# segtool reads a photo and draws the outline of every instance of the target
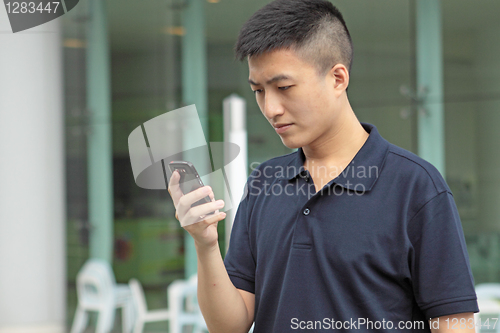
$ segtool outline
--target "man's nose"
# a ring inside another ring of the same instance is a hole
[[[264,110],[264,114],[268,119],[272,119],[284,113],[284,109],[280,100],[277,96],[270,93],[266,93],[265,100]]]

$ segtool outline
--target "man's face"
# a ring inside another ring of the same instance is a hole
[[[249,81],[252,89],[255,93],[257,102],[262,112],[281,138],[284,145],[290,148],[295,148],[307,146],[311,144],[319,144],[328,138],[332,131],[337,114],[338,96],[335,91],[335,77],[328,73],[323,76],[318,75],[317,68],[300,58],[292,50],[278,50],[249,58]]]

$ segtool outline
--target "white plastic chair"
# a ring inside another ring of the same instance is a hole
[[[184,326],[189,325],[194,326],[194,333],[208,332],[206,324],[197,302],[197,275],[193,275],[189,280],[176,280],[169,285],[167,290],[168,296],[169,309],[171,317],[170,322],[170,333],[181,333]]]
[[[486,330],[488,328],[484,326],[484,320],[485,319],[481,318],[481,327],[479,324],[480,315],[485,315],[494,316],[494,318],[500,318],[500,284],[494,283],[483,283],[485,284],[480,284],[475,287],[480,313],[475,313],[476,331],[477,333],[481,333],[481,329],[482,325]],[[488,324],[496,326],[494,328],[495,332],[500,333],[500,322],[494,322],[494,321]],[[487,331],[491,332],[492,327]]]
[[[145,322],[151,322],[166,321],[170,319],[170,313],[168,309],[148,310],[146,301],[143,289],[139,281],[135,279],[130,279],[129,284],[132,293],[132,297],[135,308],[135,323],[133,333],[142,333],[144,326]]]
[[[78,303],[71,331],[71,333],[82,333],[88,324],[88,311],[94,311],[98,312],[98,316],[96,328],[96,333],[107,333],[112,330],[114,322],[116,308],[122,308],[122,332],[127,333],[131,331],[133,323],[133,306],[131,292],[128,285],[117,285],[110,264],[104,260],[98,259],[89,259],[80,270],[77,276],[77,289]]]
[[[170,333],[181,333],[184,326],[189,325],[194,327],[193,333],[209,332],[207,326],[198,304],[197,299],[197,275],[195,274],[188,280],[176,280],[169,285],[167,291],[168,294],[169,310],[171,318],[170,321]],[[252,333],[254,329],[254,325],[253,324],[248,333]]]

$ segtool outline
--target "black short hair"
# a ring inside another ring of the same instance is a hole
[[[294,51],[306,61],[310,62],[317,67],[320,73],[325,73],[338,63],[345,65],[350,72],[353,54],[352,40],[342,15],[338,9],[329,1],[319,0],[276,0],[257,10],[241,29],[235,48],[236,58],[241,61],[246,58],[280,49],[289,49]]]

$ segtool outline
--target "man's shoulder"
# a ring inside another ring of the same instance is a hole
[[[386,166],[393,175],[400,175],[406,179],[411,179],[422,184],[428,183],[430,187],[433,187],[433,191],[437,194],[447,191],[451,193],[451,192],[445,180],[437,168],[430,162],[412,152],[391,143],[389,143],[387,160],[386,162]]]

